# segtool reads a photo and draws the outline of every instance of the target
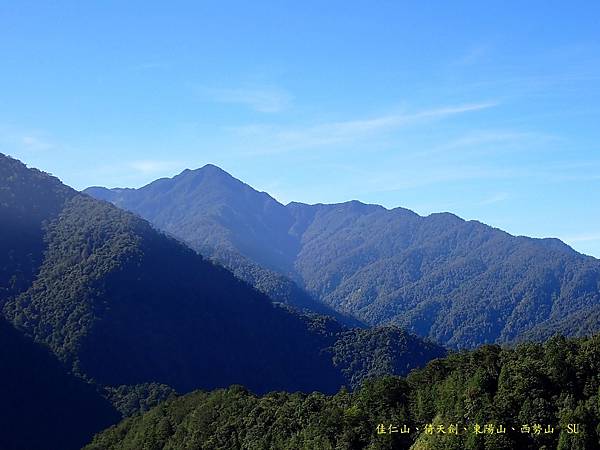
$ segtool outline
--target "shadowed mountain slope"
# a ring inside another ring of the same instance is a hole
[[[382,356],[363,352],[370,344],[364,339],[356,338],[354,357],[334,347],[338,339],[349,340],[349,330],[329,318],[328,333],[316,331],[314,324],[319,318],[308,318],[274,304],[264,295],[223,268],[208,261],[180,242],[159,232],[144,220],[111,204],[74,191],[47,174],[29,168],[15,160],[0,154],[0,227],[8,231],[0,236],[0,246],[10,249],[9,256],[3,260],[0,306],[5,317],[23,333],[50,348],[65,365],[82,378],[102,386],[143,385],[150,382],[167,385],[182,393],[195,388],[213,388],[238,383],[258,392],[276,389],[329,392],[392,366],[392,373],[402,373],[444,353],[442,349],[399,331],[393,338],[398,340],[392,351],[400,350],[402,356],[391,365]],[[361,373],[349,370],[354,363]],[[22,235],[28,238],[16,241],[13,237]]]
[[[117,421],[120,417],[116,410],[100,394],[96,388],[69,374],[47,348],[31,341],[16,330],[4,320],[0,318],[0,359],[2,366],[0,373],[0,421],[2,428],[0,435],[0,448],[4,450],[61,450],[78,449],[91,439],[93,434]]]

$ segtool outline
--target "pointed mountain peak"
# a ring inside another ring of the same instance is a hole
[[[230,174],[218,166],[210,163],[208,163],[201,167],[196,169],[191,169],[187,168],[178,175],[187,175],[207,173],[211,173],[224,175],[231,176]]]
[[[211,199],[212,204],[227,202],[238,204],[259,202],[264,207],[264,202],[281,206],[277,201],[266,193],[258,191],[251,186],[236,178],[221,168],[213,164],[207,164],[197,169],[186,169],[174,176],[158,179],[138,189],[125,190],[121,189],[118,193],[113,189],[107,192],[97,188],[90,188],[85,192],[99,198],[106,199],[123,207],[137,211],[136,206],[139,202],[146,203],[165,201],[172,202],[176,206],[193,199],[194,203],[200,201],[205,202]],[[165,196],[161,201],[160,196]]]
[[[198,179],[229,183],[234,182],[241,184],[245,184],[243,182],[237,179],[221,168],[213,164],[208,164],[196,169],[185,169],[179,174],[170,179],[176,181],[191,179]]]
[[[220,167],[210,163],[209,163],[198,169],[196,169],[200,171],[211,172],[223,173],[229,175],[226,171],[221,168]]]

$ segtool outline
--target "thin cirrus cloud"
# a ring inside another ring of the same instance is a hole
[[[430,121],[443,119],[456,115],[488,109],[498,105],[493,102],[486,102],[433,108],[412,113],[392,114],[363,119],[332,122],[301,127],[287,127],[259,124],[236,127],[232,127],[228,129],[246,138],[257,140],[261,145],[259,151],[253,150],[251,154],[276,153],[305,148],[312,148],[351,142],[376,134],[391,132],[400,128]]]
[[[486,146],[497,144],[502,144],[502,148],[506,149],[512,144],[521,144],[546,143],[560,140],[555,136],[544,133],[519,132],[500,130],[475,130],[439,146],[418,154],[422,156],[429,154],[458,150],[466,148],[479,148]]]
[[[42,139],[32,135],[28,135],[22,137],[20,141],[23,147],[27,149],[34,150],[48,150],[54,148],[54,145]]]
[[[450,63],[450,66],[470,66],[474,64],[480,63],[491,51],[491,47],[488,45],[479,44],[470,47],[460,56]]]
[[[283,111],[290,107],[293,99],[292,95],[284,89],[274,87],[254,88],[220,88],[196,87],[195,91],[203,99],[219,103],[232,104],[236,104],[244,106],[261,113],[275,113]]]
[[[460,136],[425,149],[418,149],[403,154],[404,161],[420,160],[437,156],[444,156],[469,158],[487,156],[497,153],[506,153],[510,151],[522,151],[525,147],[530,154],[535,149],[544,148],[540,145],[559,141],[558,137],[546,133],[528,132],[518,132],[507,130],[472,130]]]
[[[528,169],[507,167],[503,168],[495,168],[483,165],[444,165],[436,167],[430,167],[426,170],[420,171],[407,169],[400,172],[396,171],[392,171],[388,173],[381,173],[366,182],[370,185],[369,193],[377,193],[392,192],[416,188],[438,184],[467,181],[497,179],[495,180],[509,179],[527,176],[529,173]],[[494,196],[485,200],[498,202],[504,200],[499,196]]]
[[[382,172],[375,178],[371,180],[371,192],[391,192],[443,183],[483,180],[537,180],[545,183],[585,181],[599,180],[600,176],[594,172],[592,166],[588,167],[589,172],[574,171],[572,166],[551,164],[541,165],[537,163],[516,165],[495,166],[482,159],[469,164],[448,164],[443,161],[439,163],[428,162],[426,170],[419,171],[406,169],[400,173],[396,171],[387,174]],[[478,202],[479,206],[491,205],[507,200],[512,197],[507,193],[500,192]],[[574,241],[581,242],[589,240],[595,240],[595,235],[573,236]],[[579,167],[578,163],[574,167]]]
[[[570,236],[564,237],[562,240],[569,243],[576,243],[587,242],[600,241],[600,232],[596,232],[598,233],[589,233]]]
[[[57,146],[45,137],[42,137],[46,134],[37,131],[24,129],[0,124],[0,148],[5,146],[11,150],[32,151],[41,151],[55,149]]]
[[[177,161],[153,160],[137,160],[129,163],[129,167],[134,170],[140,173],[145,175],[154,174],[177,169],[182,166],[181,162]]]
[[[484,199],[480,202],[479,203],[480,206],[486,206],[496,204],[504,201],[508,199],[509,199],[509,194],[505,192],[499,192],[489,197]]]

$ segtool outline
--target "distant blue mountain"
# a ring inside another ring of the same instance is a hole
[[[161,179],[139,189],[121,189],[89,188],[84,192],[134,212],[163,230],[184,241],[201,253],[216,259],[273,297],[278,297],[272,283],[260,281],[278,272],[327,306],[372,325],[395,324],[442,343],[462,348],[493,342],[503,343],[526,339],[543,339],[557,332],[569,335],[585,335],[600,329],[600,260],[577,253],[559,240],[516,237],[476,221],[466,221],[447,212],[424,217],[404,208],[387,209],[354,201],[345,203],[308,205],[294,202],[284,206],[264,192],[259,192],[215,166],[208,165],[196,170],[186,170],[172,178]],[[262,275],[243,275],[253,271]]]

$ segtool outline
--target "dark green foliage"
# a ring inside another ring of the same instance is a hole
[[[410,334],[403,330],[393,326],[366,329],[356,328],[349,329],[342,326],[336,321],[328,316],[324,316],[313,314],[305,314],[300,316],[312,332],[319,335],[328,346],[324,351],[331,355],[334,366],[340,370],[344,377],[346,386],[353,389],[358,387],[366,380],[391,374],[403,376],[408,374],[412,370],[423,366],[432,359],[445,356],[446,351],[441,347]]]
[[[413,369],[421,367],[433,358],[445,356],[445,351],[437,345],[426,342],[396,327],[389,326],[369,329],[355,329],[344,331],[338,334],[332,350],[334,364],[340,368],[348,381],[348,386],[354,388],[360,386],[365,380],[391,374],[406,375]]]
[[[90,440],[93,434],[115,422],[120,417],[117,412],[99,393],[95,388],[68,373],[48,349],[27,339],[4,320],[0,318],[0,450],[64,450],[77,449]]]
[[[236,269],[236,255],[291,278],[311,295],[337,310],[373,325],[393,323],[421,335],[458,348],[471,348],[485,343],[518,341],[524,337],[542,339],[559,332],[570,335],[586,335],[600,330],[600,261],[577,253],[557,239],[535,239],[513,236],[475,221],[465,221],[447,212],[423,217],[403,208],[388,210],[383,207],[352,202],[330,205],[280,204],[266,194],[258,192],[213,166],[193,171],[187,170],[172,179],[162,179],[140,189],[110,190],[92,187],[88,192],[139,214],[160,228],[187,242],[194,248]],[[268,286],[262,290],[271,296],[278,289]],[[260,283],[247,277],[255,285]]]
[[[273,393],[258,397],[239,386],[207,393],[197,392],[169,400],[143,415],[128,419],[98,435],[85,450],[190,449],[407,449],[517,449],[521,450],[554,449],[600,449],[600,435],[597,426],[600,420],[600,336],[587,339],[567,340],[558,336],[543,344],[524,344],[514,349],[486,346],[474,351],[457,353],[429,363],[426,368],[412,372],[406,379],[388,377],[370,381],[352,394],[342,389],[337,395]],[[429,423],[470,425],[492,423],[508,426],[507,434],[479,435],[464,432],[458,436],[430,435],[415,430]],[[412,434],[377,435],[376,426],[380,424],[405,424],[411,428]],[[520,433],[521,425],[538,423],[555,426],[555,434],[528,435]],[[584,431],[578,435],[566,433],[568,423],[579,423]]]
[[[162,402],[175,395],[175,391],[170,387],[166,385],[157,383],[145,383],[136,385],[124,385],[113,387],[109,386],[105,387],[106,396],[124,417],[128,417],[137,414],[145,412]]]
[[[0,154],[0,307],[8,296],[21,292],[30,285],[42,261],[44,226],[47,222],[57,216],[67,199],[77,194],[75,191],[65,186],[57,179],[35,169],[25,170],[21,162]]]
[[[330,316],[345,325],[352,327],[365,327],[364,323],[349,315],[340,313],[327,305],[315,299],[290,279],[272,270],[266,269],[238,254],[222,251],[217,252],[213,251],[208,253],[214,262],[224,266],[241,279],[253,286],[258,290],[268,296],[274,302],[285,304],[302,313],[315,313]]]
[[[68,201],[58,218],[47,229],[45,258],[38,276],[30,289],[7,302],[4,309],[5,315],[19,327],[39,341],[45,343],[80,375],[105,385],[135,384],[156,381],[184,391],[199,387],[214,387],[242,383],[259,392],[272,388],[333,391],[343,382],[326,355],[320,353],[318,337],[310,334],[300,319],[274,306],[263,296],[225,270],[208,262],[181,244],[156,232],[146,222],[107,203],[80,194]]]
[[[157,231],[147,222],[110,204],[73,191],[48,175],[31,169],[0,154],[0,169],[5,176],[0,193],[0,204],[5,206],[0,224],[6,232],[0,235],[0,246],[24,257],[3,259],[2,313],[24,334],[49,348],[72,373],[101,388],[125,415],[152,405],[169,393],[161,384],[183,392],[198,388],[209,389],[242,383],[258,393],[276,389],[334,392],[341,386],[364,378],[363,374],[353,374],[351,367],[371,367],[371,355],[364,352],[349,353],[355,348],[362,349],[362,344],[353,345],[346,329],[332,319],[308,318],[272,303],[267,297],[223,268],[206,260],[183,244]],[[404,373],[406,368],[422,363],[422,351],[436,357],[442,350],[416,340],[403,338],[399,344],[389,346],[389,351],[400,352],[396,367],[388,366],[391,373]],[[35,231],[36,242],[13,240],[19,233],[8,226],[17,217],[21,227]],[[340,337],[346,342],[340,363],[332,359],[341,352],[332,350]],[[415,361],[403,343],[414,345]],[[332,332],[324,332],[318,321],[325,323]],[[27,391],[27,385],[23,384],[18,392]]]
[[[208,165],[200,171],[185,171],[173,180],[161,179],[141,190],[123,189],[88,188],[84,191],[93,197],[108,201],[138,214],[166,232],[182,240],[198,252],[231,270],[234,274],[268,296],[274,301],[292,306],[300,311],[327,314],[350,326],[364,326],[361,322],[348,315],[341,314],[322,302],[316,300],[287,276],[282,275],[278,270],[288,275],[294,272],[288,253],[294,253],[299,245],[285,230],[293,223],[285,208],[265,193],[257,193],[248,186],[236,181],[216,166]]]

